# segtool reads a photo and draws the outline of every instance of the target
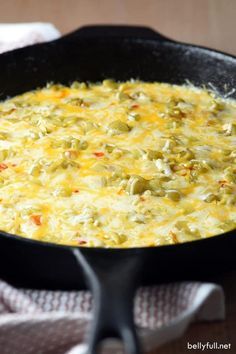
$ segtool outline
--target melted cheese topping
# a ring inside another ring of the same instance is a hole
[[[12,98],[0,103],[0,229],[23,237],[50,242],[71,245],[111,247],[130,247],[149,246],[178,243],[208,237],[233,229],[236,223],[236,101],[224,100],[209,91],[192,87],[134,81],[119,83],[106,80],[101,84],[74,83],[69,87],[53,85]]]

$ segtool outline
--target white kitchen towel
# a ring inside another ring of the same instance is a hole
[[[75,354],[84,353],[86,346],[86,333],[89,329],[89,325],[92,320],[92,298],[89,291],[46,291],[17,289],[1,281],[0,288],[0,354]],[[182,335],[191,322],[200,320],[208,321],[221,320],[225,317],[224,295],[221,287],[215,284],[192,282],[182,282],[171,284],[140,288],[137,292],[134,305],[135,320],[144,350],[149,351]],[[103,348],[103,353],[123,353],[119,342],[109,340]]]
[[[56,27],[50,23],[42,23],[24,23],[6,24],[0,23],[0,53],[1,53],[18,48],[33,44],[52,40],[60,37],[60,33]]]

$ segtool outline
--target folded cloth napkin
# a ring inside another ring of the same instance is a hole
[[[16,289],[0,280],[0,354],[77,354],[82,353],[86,350],[85,337],[86,328],[92,320],[92,297],[88,291],[79,291],[75,292],[26,290]],[[215,284],[190,282],[141,288],[137,292],[135,300],[135,319],[140,337],[145,351],[149,351],[164,343],[180,336],[191,322],[198,320],[219,320],[224,318],[224,297],[222,288]],[[60,32],[51,24],[33,23],[31,24],[0,24],[0,52],[6,51],[27,45],[59,38]],[[103,353],[122,353],[122,347],[116,341],[108,340],[103,348]]]
[[[60,36],[60,32],[55,28],[55,26],[49,23],[17,23],[15,24],[0,24],[0,53],[1,53],[18,48],[33,44],[52,40],[57,38]]]
[[[85,336],[88,326],[92,320],[92,297],[89,291],[54,291],[17,289],[0,280],[0,354],[77,354],[86,352]],[[143,347],[146,352],[153,350],[157,347],[182,335],[185,330],[191,322],[199,320],[204,321],[220,320],[224,318],[224,295],[221,287],[215,284],[192,282],[184,282],[164,285],[140,288],[137,292],[134,304],[135,320]],[[117,341],[108,340],[103,347],[103,353],[122,353],[122,347]]]

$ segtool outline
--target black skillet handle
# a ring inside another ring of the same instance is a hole
[[[73,249],[74,254],[79,263],[83,268],[89,286],[93,294],[94,303],[93,308],[93,313],[94,317],[88,341],[88,350],[87,354],[98,354],[98,346],[101,341],[108,338],[117,338],[122,340],[124,344],[125,353],[130,354],[140,354],[141,350],[135,327],[133,312],[134,303],[133,303],[135,292],[137,288],[140,276],[140,268],[142,264],[142,258],[139,254],[131,253],[127,250],[121,251],[111,250],[111,255],[108,250],[95,250],[92,255],[88,252],[78,249]]]
[[[92,25],[88,26],[84,26],[73,32],[67,35],[70,37],[83,37],[81,38],[97,37],[101,38],[103,37],[107,38],[108,37],[121,37],[147,39],[155,39],[161,41],[169,41],[173,42],[173,40],[152,29],[148,27],[142,26],[137,26],[115,25]]]

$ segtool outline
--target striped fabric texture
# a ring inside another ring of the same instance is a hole
[[[86,352],[86,339],[89,334],[89,325],[93,318],[92,312],[93,300],[89,291],[45,291],[17,289],[0,280],[0,354],[77,354]],[[134,302],[135,323],[145,351],[151,350],[182,335],[191,322],[199,320],[211,321],[224,319],[224,295],[221,287],[217,285],[208,283],[185,282],[149,287],[140,288],[137,292]],[[122,353],[121,343],[109,339],[103,346],[102,353]]]

